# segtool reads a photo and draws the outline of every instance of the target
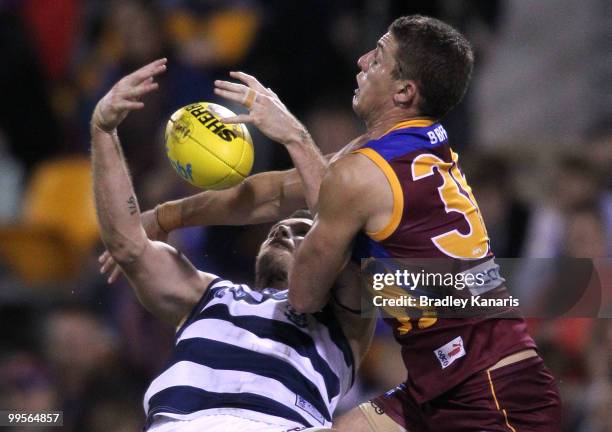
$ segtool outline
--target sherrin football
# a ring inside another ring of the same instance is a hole
[[[236,115],[232,111],[220,105],[207,102],[198,102],[183,107],[172,114],[166,126],[165,134],[166,152],[172,166],[181,177],[196,187],[216,190],[228,188],[241,182],[250,174],[254,159],[254,151],[251,137],[248,130],[244,124],[225,124],[221,119]]]

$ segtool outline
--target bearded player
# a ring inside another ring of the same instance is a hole
[[[258,174],[234,189],[220,193],[209,192],[161,206],[147,216],[150,234],[187,225],[261,222],[278,217],[305,201],[316,202],[318,217],[298,253],[290,279],[290,301],[299,312],[318,311],[329,299],[331,284],[352,253],[356,258],[457,258],[492,270],[495,266],[487,235],[477,203],[458,165],[458,156],[449,147],[449,137],[439,120],[461,100],[467,88],[473,67],[473,54],[469,43],[453,28],[437,20],[417,15],[396,19],[374,49],[359,58],[358,88],[353,99],[353,109],[366,125],[368,134],[349,144],[329,167],[312,150],[312,142],[304,128],[283,108],[275,94],[245,74],[233,74],[247,85],[217,82],[216,94],[246,105],[250,113],[227,121],[253,122],[266,134],[286,146],[298,171]],[[421,430],[553,431],[560,429],[560,401],[553,378],[544,366],[522,318],[498,319],[483,316],[463,319],[430,318],[393,320],[393,327],[408,370],[407,382],[349,413],[336,424],[339,428],[354,431],[388,431]],[[213,212],[235,202],[241,211],[222,220]],[[485,289],[493,293],[504,290],[502,278],[491,280]],[[315,174],[325,172],[323,180]]]
[[[349,311],[358,305],[359,287],[346,271],[339,280],[333,301],[319,313],[310,315],[296,313],[288,302],[286,289],[288,274],[304,236],[312,226],[312,220],[302,217],[285,219],[273,226],[257,257],[255,290],[195,269],[185,257],[165,243],[148,239],[142,226],[138,205],[123,157],[116,128],[131,110],[142,108],[141,97],[157,88],[154,77],[166,70],[166,61],[162,58],[123,78],[98,103],[91,122],[94,195],[102,239],[109,252],[127,276],[143,305],[156,316],[178,327],[172,355],[165,368],[151,383],[145,395],[146,430],[154,432],[188,431],[208,431],[279,432],[303,430],[323,431],[331,425],[333,409],[352,384],[356,368],[367,349],[373,330],[372,323]]]

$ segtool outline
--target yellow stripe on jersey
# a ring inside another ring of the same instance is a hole
[[[384,228],[376,232],[367,232],[367,235],[377,242],[383,241],[391,235],[397,228],[401,220],[404,207],[404,198],[402,188],[399,180],[396,174],[390,165],[381,155],[371,148],[362,148],[355,151],[355,153],[360,153],[372,160],[382,171],[386,177],[392,189],[393,197],[393,208],[390,220]]]
[[[413,127],[427,127],[432,125],[435,121],[431,119],[422,118],[420,119],[414,119],[401,122],[397,124],[387,131],[383,136],[395,130],[404,128]]]

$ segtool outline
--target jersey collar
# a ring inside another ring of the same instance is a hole
[[[434,124],[435,120],[431,118],[421,117],[423,118],[416,118],[400,122],[395,125],[383,134],[384,136],[395,130],[414,127],[428,127]]]

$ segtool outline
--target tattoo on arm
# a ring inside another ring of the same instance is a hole
[[[130,196],[130,197],[127,201],[129,212],[130,210],[130,215],[133,215],[138,213],[138,208],[136,200],[134,196]]]

